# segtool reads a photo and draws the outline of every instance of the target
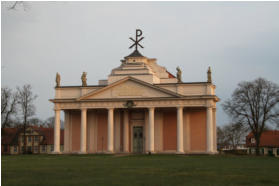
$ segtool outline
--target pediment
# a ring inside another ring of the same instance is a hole
[[[91,92],[79,98],[78,100],[100,99],[107,99],[126,98],[146,98],[167,97],[180,97],[179,95],[173,92],[153,85],[131,77],[127,77],[101,89]]]

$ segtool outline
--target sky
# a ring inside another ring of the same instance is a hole
[[[36,116],[43,120],[54,115],[53,106],[49,99],[54,98],[55,75],[58,71],[61,76],[61,85],[81,85],[80,77],[83,71],[87,71],[87,84],[92,85],[98,84],[98,80],[107,78],[113,68],[118,67],[121,59],[133,51],[128,47],[133,43],[127,38],[135,36],[135,29],[140,28],[145,38],[141,43],[145,48],[139,51],[145,56],[157,59],[158,64],[167,68],[171,73],[176,74],[176,66],[180,67],[182,71],[182,81],[187,82],[198,82],[207,80],[207,68],[211,65],[213,82],[216,86],[216,94],[221,100],[217,105],[217,125],[221,126],[230,122],[230,118],[225,114],[222,108],[222,103],[230,97],[239,82],[244,81],[251,81],[259,77],[263,77],[279,85],[279,2],[25,2],[24,7],[20,4],[16,10],[8,10],[9,2],[2,2],[1,13],[1,87],[7,86],[14,89],[25,84],[31,84],[33,91],[38,97],[35,102],[36,108]]]

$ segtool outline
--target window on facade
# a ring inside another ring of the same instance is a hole
[[[46,145],[43,145],[42,148],[42,152],[46,152]]]
[[[255,138],[251,138],[251,143],[255,143]]]
[[[35,136],[35,142],[38,142],[39,140],[39,136]]]
[[[28,146],[27,149],[28,152],[32,152],[32,146]]]
[[[34,146],[34,152],[38,152],[38,146]]]
[[[17,146],[15,144],[14,148],[14,152],[17,152]]]
[[[54,145],[51,145],[51,151],[54,151]]]
[[[28,142],[29,142],[33,141],[31,140],[31,136],[28,136]]]
[[[21,152],[24,152],[24,146],[21,147]]]
[[[277,155],[279,155],[279,148],[277,148]]]
[[[22,141],[24,144],[24,136],[22,136]]]

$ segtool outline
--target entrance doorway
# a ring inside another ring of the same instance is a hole
[[[134,126],[133,129],[133,152],[136,153],[142,153],[143,151],[143,127],[141,126]]]

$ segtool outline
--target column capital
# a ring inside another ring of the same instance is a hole
[[[87,110],[89,108],[80,108],[80,110]]]
[[[114,110],[116,108],[112,107],[108,107],[107,110]]]
[[[155,107],[147,107],[149,111],[150,110],[155,110]]]
[[[183,106],[178,106],[175,108],[179,109],[183,109],[185,107]]]
[[[61,109],[59,108],[55,108],[52,110],[57,111],[61,111]]]

